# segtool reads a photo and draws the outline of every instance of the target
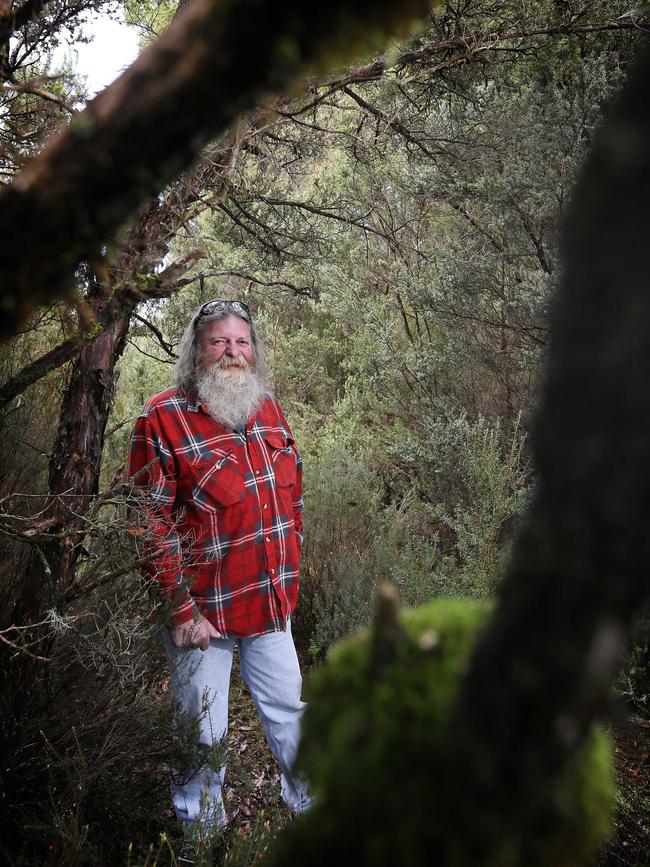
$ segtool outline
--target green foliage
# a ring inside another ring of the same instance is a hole
[[[517,425],[514,429],[512,442],[505,452],[502,446],[499,425],[490,426],[480,417],[476,425],[468,425],[466,436],[461,440],[457,471],[463,491],[461,502],[455,505],[451,514],[441,503],[439,514],[441,522],[455,535],[455,557],[445,557],[441,567],[447,582],[446,591],[460,595],[483,596],[491,595],[504,573],[514,528],[523,514],[528,503],[528,471],[523,454],[525,443]]]
[[[623,665],[618,685],[621,692],[640,714],[646,718],[650,717],[650,613],[646,610],[638,619],[630,644],[630,648]]]
[[[367,475],[365,466],[341,453],[338,444],[330,442],[323,447],[305,477],[305,508],[308,522],[303,554],[301,603],[298,616],[297,635],[310,641],[314,651],[323,650],[334,640],[368,622],[369,604],[375,584],[379,580],[373,542],[378,528],[378,494],[372,478]]]
[[[170,737],[171,707],[165,687],[157,626],[149,620],[148,602],[132,579],[116,581],[111,589],[85,599],[83,610],[72,611],[63,618],[52,612],[46,627],[53,639],[48,662],[30,660],[25,652],[3,667],[22,685],[12,693],[3,681],[4,710],[2,728],[3,786],[7,801],[3,819],[3,844],[26,864],[97,865],[124,863],[128,840],[140,849],[167,827],[168,769],[177,759]],[[51,674],[43,690],[41,669],[46,664]],[[32,638],[39,634],[35,625]]]
[[[372,441],[349,416],[312,435],[308,427],[301,432],[304,445],[306,540],[303,548],[301,601],[295,631],[320,654],[334,641],[370,622],[373,592],[383,579],[395,583],[405,604],[416,605],[442,593],[478,597],[489,595],[501,578],[512,535],[528,501],[528,473],[522,454],[525,442],[516,427],[510,446],[504,449],[500,427],[480,418],[474,425],[464,417],[442,416],[431,423],[424,448],[397,432],[386,454],[377,454]],[[404,478],[394,476],[400,461]]]
[[[430,865],[433,852],[437,863],[457,867],[467,864],[448,834],[453,806],[447,802],[446,782],[454,771],[446,761],[445,744],[453,734],[448,730],[449,714],[477,632],[485,626],[490,608],[485,603],[439,600],[403,614],[401,632],[384,639],[380,630],[353,637],[333,648],[327,665],[311,676],[299,764],[307,774],[316,794],[316,808],[299,818],[279,844],[273,864],[285,864],[299,852],[302,862],[314,865],[348,862],[372,865]],[[535,865],[585,865],[611,829],[614,794],[611,746],[603,733],[594,729],[576,758],[557,785],[553,800],[553,821],[545,838],[538,841]],[[520,863],[516,826],[510,837],[494,843],[481,853],[481,864],[506,867]]]
[[[140,39],[141,47],[145,47],[156,39],[159,34],[169,25],[178,7],[178,3],[173,0],[124,0],[123,4],[125,20],[129,24],[138,28],[141,34]]]
[[[173,367],[168,363],[152,364],[152,358],[142,354],[141,349],[145,343],[144,352],[155,353],[156,349],[145,342],[141,336],[134,334],[131,340],[132,351],[127,353],[119,367],[119,385],[108,425],[102,468],[102,477],[107,484],[124,464],[127,454],[129,438],[137,416],[148,398],[170,386],[173,382]],[[159,356],[163,356],[162,350],[158,350]]]

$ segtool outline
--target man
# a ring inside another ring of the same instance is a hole
[[[159,550],[148,568],[170,603],[171,621],[164,641],[171,664],[173,697],[181,718],[194,717],[199,723],[201,744],[206,752],[222,740],[227,730],[228,690],[234,645],[238,645],[241,672],[260,714],[266,738],[282,772],[282,797],[293,812],[303,811],[310,803],[304,784],[290,773],[297,750],[302,712],[300,671],[289,624],[297,600],[300,548],[302,540],[301,460],[280,406],[264,388],[264,351],[245,303],[218,299],[204,303],[192,318],[181,341],[176,369],[177,385],[148,400],[136,423],[131,442],[128,473],[138,485],[147,485],[148,530]],[[172,779],[172,796],[177,818],[186,823],[208,822],[220,827],[226,822],[222,796],[224,767],[212,770],[206,763]]]

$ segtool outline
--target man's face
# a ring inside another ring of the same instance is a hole
[[[204,370],[221,361],[226,364],[228,360],[243,362],[254,368],[254,357],[250,334],[250,325],[239,316],[231,315],[225,318],[208,323],[201,333],[200,346],[200,367]],[[233,365],[234,372],[242,368]]]

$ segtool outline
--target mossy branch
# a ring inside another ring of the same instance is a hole
[[[14,398],[40,379],[77,356],[84,348],[95,340],[114,320],[121,312],[130,311],[142,301],[151,298],[167,297],[185,285],[179,279],[203,254],[199,251],[193,251],[182,259],[170,265],[162,273],[134,277],[115,287],[111,297],[94,318],[91,310],[83,303],[80,312],[80,333],[60,344],[23,368],[0,387],[0,410],[7,406]]]

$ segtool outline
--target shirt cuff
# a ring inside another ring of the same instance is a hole
[[[202,615],[193,599],[191,598],[187,601],[173,610],[171,621],[172,621],[172,626],[177,627],[188,623],[195,622],[200,619]]]

